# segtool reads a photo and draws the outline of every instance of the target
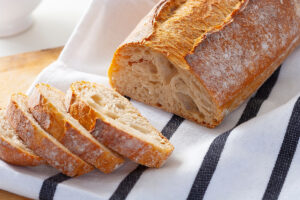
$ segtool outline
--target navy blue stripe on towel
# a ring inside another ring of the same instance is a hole
[[[147,167],[140,165],[137,168],[130,173],[124,178],[110,198],[110,200],[122,200],[126,199],[126,198],[140,177],[147,168]],[[184,119],[176,115],[173,115],[172,117],[165,126],[162,131],[162,133],[166,138],[170,139],[184,120]]]
[[[278,155],[275,165],[273,169],[266,189],[262,200],[277,200],[279,196],[284,183],[297,148],[300,135],[300,97],[295,105],[291,116],[289,122],[281,148]]]
[[[53,198],[58,184],[63,182],[71,178],[72,177],[65,176],[64,174],[60,173],[59,173],[44,180],[44,181],[40,190],[39,199],[46,200],[52,200]],[[131,98],[127,96],[123,96],[126,98],[127,98],[130,102]]]
[[[48,178],[49,179],[45,179],[42,185],[39,196],[39,199],[44,200],[52,200],[54,197],[56,189],[58,184],[71,178],[61,173],[60,173],[58,174],[57,174]]]
[[[209,148],[204,158],[200,168],[194,181],[192,187],[188,196],[188,200],[203,199],[206,191],[213,176],[216,169],[228,137],[233,129],[227,131],[214,139]],[[260,87],[255,96],[250,99],[247,104],[245,109],[244,109],[243,113],[235,127],[251,119],[256,116],[260,108],[263,103],[269,96],[273,88],[277,81],[280,71],[279,67],[268,80]]]

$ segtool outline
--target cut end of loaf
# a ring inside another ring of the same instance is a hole
[[[104,144],[122,155],[138,163],[151,167],[160,167],[169,156],[174,148],[164,136],[160,133],[139,113],[137,109],[133,107],[129,101],[118,93],[111,89],[95,83],[83,82],[74,82],[67,94],[67,103],[71,114],[89,130],[90,130],[95,137]],[[90,121],[92,123],[86,123],[86,121]],[[86,119],[82,121],[79,119]]]
[[[257,89],[284,60],[287,56],[299,43],[299,27],[298,0],[290,1],[269,0],[265,1],[232,0],[228,1],[210,0],[189,0],[185,1],[163,1],[154,8],[139,24],[115,53],[109,72],[110,81],[113,87],[122,94],[151,105],[156,106],[209,127],[214,127],[220,124],[225,114],[236,108]]]
[[[165,110],[196,122],[211,128],[217,126],[222,120],[224,116],[224,113],[217,109],[206,89],[200,83],[196,76],[191,76],[187,70],[174,65],[163,55],[147,47],[136,45],[124,45],[116,53],[109,71],[110,83],[115,89],[123,95],[128,96],[134,99]]]

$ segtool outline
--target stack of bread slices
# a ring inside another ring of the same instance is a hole
[[[110,173],[120,166],[124,162],[124,158],[128,158],[133,161],[149,167],[161,167],[172,152],[174,148],[166,138],[149,123],[127,99],[112,89],[103,86],[99,84],[81,81],[72,84],[66,95],[62,92],[46,84],[37,84],[30,96],[19,93],[12,95],[10,102],[7,108],[0,108],[0,158],[8,163],[23,166],[36,166],[42,164],[49,164],[68,176],[78,176],[87,173],[96,168],[105,173]]]

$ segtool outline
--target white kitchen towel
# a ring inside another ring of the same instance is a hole
[[[131,199],[161,199],[165,200],[182,199],[228,199],[232,200],[249,199],[300,199],[300,193],[300,150],[298,143],[300,132],[300,86],[299,82],[300,70],[300,48],[297,48],[282,65],[263,85],[251,98],[232,113],[228,115],[220,126],[214,129],[208,129],[177,116],[135,101],[131,101],[150,122],[168,138],[175,147],[174,152],[163,167],[159,169],[152,169],[140,166],[132,162],[128,162],[111,174],[104,174],[96,170],[88,174],[75,178],[68,178],[49,166],[29,167],[16,167],[0,161],[0,188],[33,198],[48,199],[110,199],[114,200]],[[70,83],[76,80],[87,80],[102,83],[108,85],[106,74],[115,49],[156,2],[155,0],[94,0],[78,25],[58,60],[43,71],[38,77],[35,83],[40,82],[48,83],[64,91],[69,87]]]

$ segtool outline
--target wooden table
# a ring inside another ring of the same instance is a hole
[[[39,51],[26,53],[10,56],[0,58],[0,106],[6,106],[9,100],[12,93],[19,92],[25,92],[33,82],[35,78],[44,68],[57,59],[63,47],[57,47],[59,48],[41,50]],[[28,199],[2,190],[0,190],[0,200],[23,200]]]

